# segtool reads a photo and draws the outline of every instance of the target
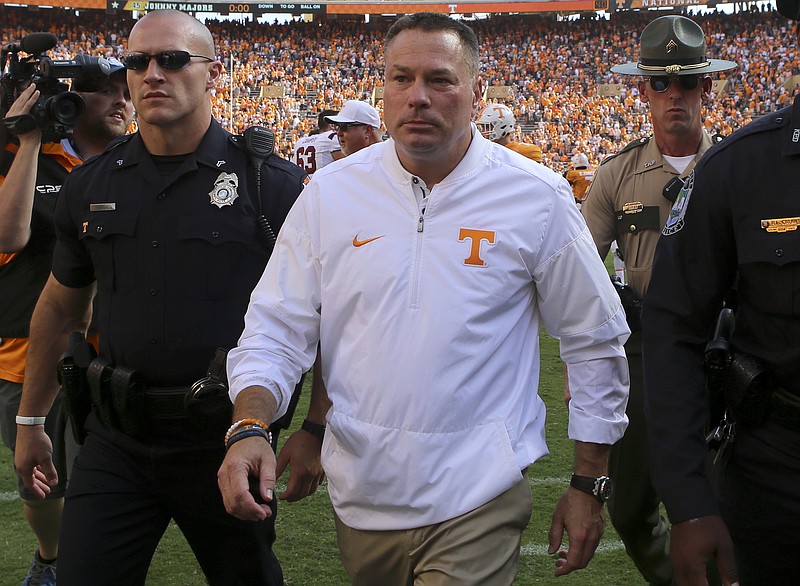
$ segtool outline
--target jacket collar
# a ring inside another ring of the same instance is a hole
[[[471,124],[472,139],[465,155],[457,165],[439,184],[444,185],[465,180],[473,176],[478,172],[490,146],[491,142],[482,136],[475,125]],[[402,166],[397,155],[395,141],[390,139],[380,144],[383,149],[382,163],[385,170],[395,181],[402,183],[411,183],[414,176]]]

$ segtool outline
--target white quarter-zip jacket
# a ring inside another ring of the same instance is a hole
[[[401,166],[392,140],[366,148],[316,173],[287,217],[268,267],[252,296],[239,346],[228,355],[232,398],[247,386],[260,385],[274,392],[282,415],[299,374],[311,367],[320,340],[324,380],[332,403],[321,455],[337,516],[350,527],[365,530],[393,530],[419,527],[448,520],[485,504],[521,480],[521,471],[547,452],[544,434],[545,408],[538,394],[540,326],[560,340],[561,355],[569,369],[571,393],[569,436],[576,440],[612,445],[625,432],[628,374],[623,345],[629,333],[621,305],[565,180],[546,168],[483,138],[473,127],[472,143],[462,161],[444,180],[432,187],[423,212],[414,191],[416,179]]]

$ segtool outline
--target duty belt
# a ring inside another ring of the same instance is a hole
[[[167,388],[153,387],[145,387],[143,391],[144,397],[144,411],[146,416],[151,419],[160,420],[183,419],[188,417],[186,406],[186,397],[190,387],[171,387]]]
[[[222,434],[231,421],[232,407],[227,392],[227,385],[220,381],[206,377],[189,386],[177,387],[156,387],[147,385],[137,371],[119,365],[113,366],[105,359],[98,357],[91,361],[87,369],[86,376],[92,403],[103,423],[134,437],[145,437],[152,427],[169,421],[188,420],[195,428],[217,435]]]

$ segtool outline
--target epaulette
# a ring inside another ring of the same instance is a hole
[[[727,136],[720,142],[715,144],[704,154],[704,158],[713,156],[718,153],[723,151],[740,140],[753,135],[768,132],[773,132],[789,125],[792,121],[792,106],[789,106],[775,112],[764,115],[744,126]]]
[[[274,168],[280,169],[293,175],[304,175],[305,173],[298,165],[273,153],[271,156],[266,159],[265,163]]]
[[[600,166],[605,164],[612,159],[624,153],[632,150],[638,147],[643,146],[649,142],[651,137],[643,137],[630,142],[627,145],[617,152],[613,154],[606,157],[600,164]]]
[[[287,160],[272,152],[264,159],[264,163],[270,167],[281,171],[295,177],[300,181],[305,179],[307,175],[299,166]],[[243,135],[236,135],[230,134],[229,140],[236,148],[248,154],[245,141]]]
[[[122,136],[114,138],[106,147],[103,152],[107,152],[116,148],[120,145],[129,141],[136,135],[134,134],[127,134]]]
[[[132,134],[127,134],[112,140],[105,148],[102,152],[86,160],[79,166],[81,169],[90,167],[93,163],[104,156],[107,153],[113,150],[119,146],[128,142],[136,135]]]

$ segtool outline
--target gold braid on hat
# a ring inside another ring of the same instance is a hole
[[[708,61],[698,63],[696,64],[688,64],[684,65],[676,64],[664,66],[655,66],[645,65],[640,62],[638,64],[638,68],[643,70],[656,72],[657,71],[663,71],[667,74],[675,74],[679,73],[683,70],[690,70],[707,67],[712,64]]]

